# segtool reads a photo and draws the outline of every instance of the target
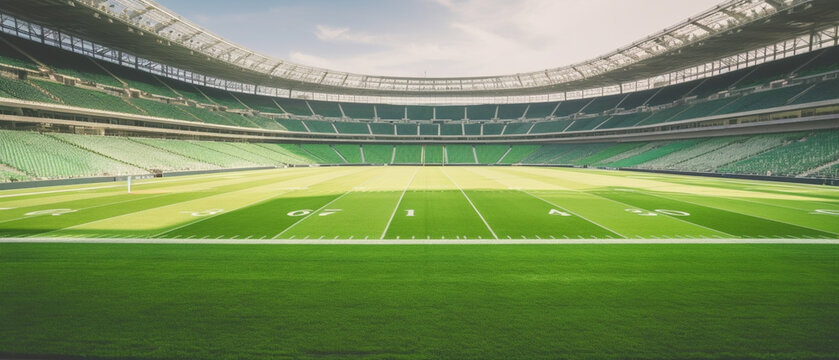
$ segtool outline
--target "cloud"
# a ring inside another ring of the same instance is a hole
[[[689,1],[651,0],[402,0],[397,4],[384,0],[369,0],[349,5],[330,2],[305,2],[261,12],[221,15],[214,20],[200,19],[212,30],[227,20],[231,32],[253,48],[298,63],[349,72],[399,76],[480,76],[527,72],[573,64],[605,54],[713,6],[719,0],[693,0]],[[283,28],[278,30],[275,20],[278,14],[288,18]]]
[[[383,37],[359,32],[350,31],[350,29],[345,27],[341,28],[333,27],[325,25],[316,25],[315,37],[323,41],[342,41],[360,44],[369,44],[378,43],[385,40]]]
[[[400,76],[470,76],[538,70],[537,64],[547,63],[543,60],[552,57],[556,51],[555,47],[544,46],[552,38],[543,25],[537,25],[551,20],[550,9],[554,9],[553,0],[524,0],[516,3],[503,0],[470,0],[464,1],[442,0],[431,0],[450,17],[436,33],[422,34],[407,32],[384,35],[373,35],[365,31],[357,31],[350,28],[325,25],[317,25],[315,32],[317,39],[334,44],[376,44],[378,48],[365,52],[348,55],[324,55],[302,50],[291,51],[290,60],[300,63],[347,71]]]

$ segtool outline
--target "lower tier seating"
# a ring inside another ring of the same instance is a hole
[[[637,142],[564,143],[539,145],[499,144],[434,144],[420,145],[398,144],[289,144],[206,141],[87,135],[0,130],[0,182],[44,179],[145,174],[158,171],[162,172],[311,164],[488,164],[562,165],[649,169],[783,176],[829,177],[836,178],[839,174],[839,129],[803,132]]]

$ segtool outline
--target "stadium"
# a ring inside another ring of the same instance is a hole
[[[191,359],[361,358],[365,359],[748,358],[839,358],[839,62],[839,2],[828,0],[728,0],[698,14],[687,13],[663,30],[586,61],[535,71],[483,76],[419,77],[366,74],[323,68],[272,57],[237,44],[151,0],[5,0],[0,3],[0,358]]]

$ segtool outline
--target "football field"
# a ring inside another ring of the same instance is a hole
[[[129,194],[125,184],[98,184],[3,191],[0,200],[0,358],[26,358],[373,359],[411,359],[834,358],[839,357],[839,276],[839,190],[828,187],[598,170],[513,167],[344,167],[283,169],[135,181]],[[367,246],[343,244],[407,244]]]
[[[438,240],[558,241],[575,239],[608,240],[773,239],[836,239],[839,235],[839,188],[754,181],[583,169],[512,167],[388,167],[294,168],[135,181],[129,194],[125,184],[94,184],[0,192],[0,238],[66,239],[295,240]]]

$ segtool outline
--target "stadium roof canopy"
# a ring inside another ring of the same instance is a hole
[[[509,96],[551,93],[617,85],[703,64],[751,49],[811,33],[839,22],[839,0],[731,0],[659,32],[602,56],[581,63],[533,72],[494,76],[453,78],[394,77],[348,73],[297,64],[259,54],[222,38],[150,0],[3,0],[0,8],[20,18],[57,29],[114,49],[193,72],[255,85],[324,93],[383,96],[426,96],[433,95],[468,96]],[[604,31],[621,31],[609,28],[609,24],[603,24]]]

